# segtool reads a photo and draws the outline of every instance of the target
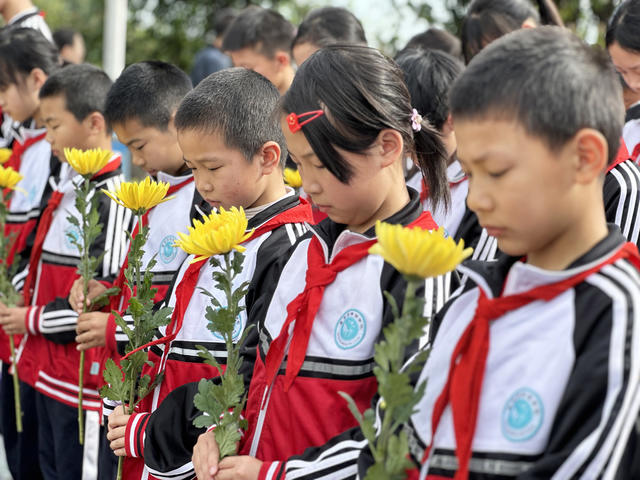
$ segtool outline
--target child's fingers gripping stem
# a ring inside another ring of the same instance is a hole
[[[213,480],[218,472],[219,450],[213,430],[200,435],[193,451],[192,460],[195,472],[198,480]]]

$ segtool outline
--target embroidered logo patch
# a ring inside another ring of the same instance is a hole
[[[341,316],[336,324],[334,331],[334,337],[337,346],[343,349],[352,349],[361,343],[365,336],[366,332],[366,323],[364,315],[359,311],[355,309],[349,309]]]
[[[239,314],[236,318],[234,325],[234,328],[232,334],[232,339],[234,342],[239,339],[243,330],[242,314]],[[213,336],[220,340],[224,340],[223,336],[217,332],[212,332]]]
[[[76,252],[77,248],[73,241],[81,243],[81,234],[78,228],[73,225],[69,225],[64,232],[65,233],[64,237],[65,245],[69,248],[75,250]]]
[[[503,435],[509,440],[515,442],[525,441],[531,439],[538,431],[542,425],[544,418],[544,406],[541,398],[534,390],[527,388],[520,388],[512,395],[506,403],[503,409],[501,423]]]
[[[175,236],[170,234],[165,237],[161,242],[158,253],[158,257],[164,264],[168,264],[173,261],[176,257],[178,252],[178,248],[173,245],[177,239]]]

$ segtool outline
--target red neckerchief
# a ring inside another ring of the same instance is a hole
[[[447,405],[451,405],[456,444],[456,454],[459,466],[454,479],[460,480],[467,479],[469,463],[472,453],[472,444],[475,432],[479,403],[489,346],[490,322],[508,312],[513,311],[535,301],[541,300],[547,302],[580,283],[594,273],[599,271],[605,266],[613,263],[620,259],[629,259],[636,267],[640,269],[640,260],[637,247],[633,244],[627,242],[614,254],[594,267],[566,279],[547,285],[543,285],[521,293],[490,299],[481,289],[474,317],[461,336],[452,354],[447,381],[435,404],[432,419],[432,443],[425,451],[422,461],[424,463],[428,458],[441,417]]]
[[[627,149],[623,139],[621,138],[620,142],[620,146],[616,157],[612,163],[608,166],[606,171],[608,173],[614,168],[618,165],[631,158],[636,159],[636,151],[640,147],[639,143],[634,150],[634,156],[630,157]]]
[[[322,300],[325,288],[334,281],[338,273],[353,265],[368,255],[369,248],[378,241],[374,239],[353,245],[341,250],[327,265],[322,245],[315,234],[309,243],[307,257],[307,269],[304,289],[287,307],[287,316],[278,336],[271,342],[265,361],[267,386],[272,384],[283,361],[289,338],[289,327],[295,320],[288,356],[285,378],[285,392],[290,388],[303,364],[314,321]],[[438,228],[429,212],[425,212],[407,227],[411,228],[418,227],[428,230]]]
[[[185,273],[180,282],[176,288],[176,303],[173,310],[170,322],[166,329],[167,335],[146,344],[133,350],[122,358],[126,358],[136,352],[161,343],[166,345],[173,341],[181,329],[185,314],[196,287],[200,272],[208,259],[203,259],[197,262],[189,264]],[[257,228],[251,237],[244,242],[248,242],[285,224],[310,222],[312,219],[311,209],[307,202],[300,200],[301,203],[273,217],[264,224]],[[168,348],[165,348],[165,354],[168,354]]]
[[[49,199],[46,207],[39,220],[35,238],[29,262],[29,270],[23,288],[23,292],[24,304],[28,306],[32,300],[36,281],[38,264],[40,260],[43,248],[43,244],[52,222],[54,213],[62,200],[64,193],[58,190],[54,190]],[[121,161],[119,155],[91,178],[94,179],[113,171],[120,167]]]
[[[124,296],[125,280],[125,271],[128,265],[128,254],[119,272],[119,274],[113,286],[120,289],[120,294],[113,295],[110,299],[110,303],[109,310],[119,310],[120,299]],[[194,181],[194,177],[192,175],[191,177],[175,185],[170,186],[166,196],[169,196]],[[149,214],[155,207],[147,211],[142,217],[142,222],[143,226],[148,225],[148,218]],[[140,225],[136,224],[131,236],[132,239],[136,237],[140,229]]]
[[[11,166],[14,170],[19,171],[21,164],[21,160],[24,153],[29,147],[36,143],[45,138],[47,132],[44,132],[34,137],[29,138],[24,141],[24,143],[20,143],[17,139],[14,139],[12,146],[12,154],[8,161],[7,161],[4,166],[7,167]]]

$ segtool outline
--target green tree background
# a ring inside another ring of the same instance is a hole
[[[129,0],[129,9],[127,39],[127,64],[147,59],[158,59],[175,63],[186,71],[190,70],[194,54],[205,45],[206,34],[209,30],[214,12],[225,7],[242,8],[253,2],[242,0]],[[64,0],[36,0],[36,4],[46,13],[46,19],[52,29],[67,27],[75,28],[84,35],[87,47],[87,61],[100,66],[102,55],[102,34],[104,15],[104,0]],[[590,9],[580,8],[580,0],[558,0],[557,4],[566,23],[580,34],[585,22],[598,25],[601,39],[608,18],[614,9],[613,0],[590,0]],[[457,33],[466,8],[470,0],[390,0],[394,6],[407,3],[417,18],[423,18],[430,22],[433,20],[433,2],[443,2],[451,18],[444,26],[453,33]],[[310,9],[328,3],[317,0],[268,0],[259,3],[263,6],[275,8],[296,25]],[[390,54],[400,47],[398,36],[394,34],[389,42],[375,42]],[[414,22],[415,18],[408,18],[401,21]]]

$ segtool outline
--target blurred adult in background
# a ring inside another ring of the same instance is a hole
[[[234,9],[222,9],[214,13],[211,24],[213,29],[207,34],[207,45],[196,53],[193,67],[190,75],[194,87],[202,80],[212,73],[232,66],[232,62],[230,58],[221,51],[224,35],[229,26],[238,15]]]
[[[291,45],[292,55],[297,65],[301,65],[309,56],[319,49],[332,44],[341,43],[367,45],[367,40],[361,23],[349,10],[339,7],[323,7],[311,11],[299,26],[295,37]]]
[[[294,72],[291,61],[290,49],[292,41],[295,35],[295,29],[292,24],[276,11],[255,6],[251,6],[243,10],[231,24],[224,35],[222,48],[224,52],[229,54],[234,65],[256,71],[273,83],[282,95],[287,91],[293,80]]]
[[[419,49],[424,50],[437,50],[442,51],[460,60],[463,60],[461,42],[459,38],[452,34],[444,30],[437,28],[430,28],[423,32],[412,37],[403,49],[398,53],[396,58],[400,56],[405,52],[409,50]]]
[[[528,0],[474,0],[468,8],[467,13],[462,25],[461,35],[463,55],[467,63],[488,44],[506,34],[521,28],[534,28],[541,25],[551,25],[564,26],[557,8],[553,0],[536,0],[535,5]]]
[[[59,50],[61,58],[67,63],[76,64],[80,64],[84,63],[86,52],[85,43],[82,34],[72,29],[64,28],[55,31],[53,34],[53,39]]]

